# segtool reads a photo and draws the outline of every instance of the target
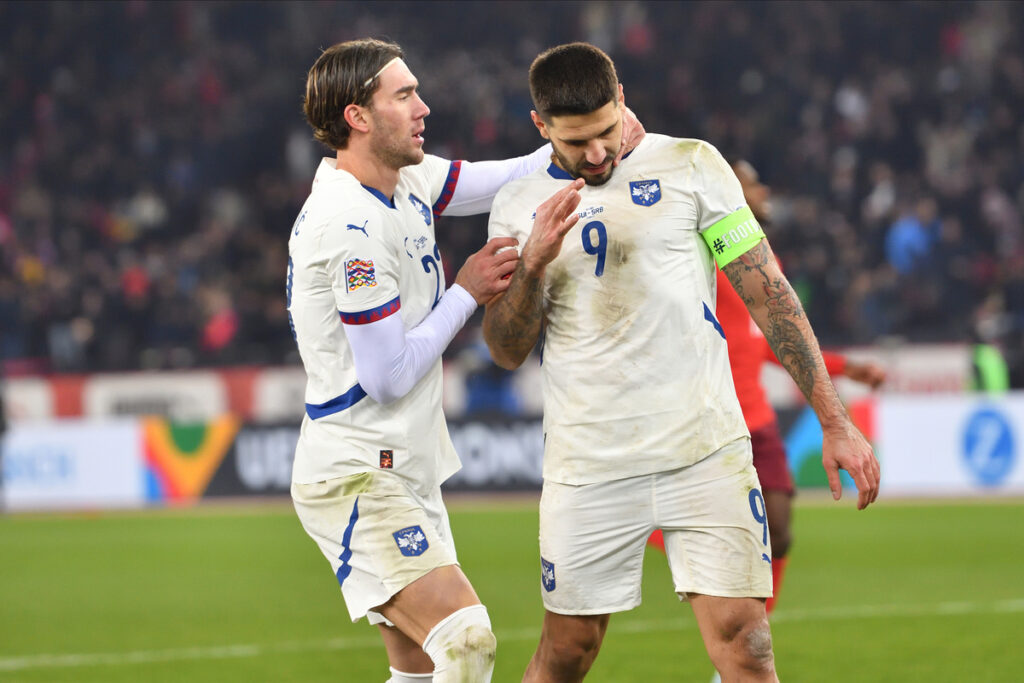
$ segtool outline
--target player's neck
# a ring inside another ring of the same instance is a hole
[[[367,150],[362,150],[351,144],[349,149],[337,151],[337,168],[346,171],[351,174],[364,186],[371,187],[385,195],[388,199],[392,199],[399,179],[399,170],[386,165],[378,158]]]

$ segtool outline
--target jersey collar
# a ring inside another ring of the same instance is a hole
[[[547,170],[548,174],[553,178],[558,179],[571,180],[575,179],[568,172],[558,166],[553,162],[551,162]]]
[[[386,206],[393,209],[396,208],[393,198],[389,199],[386,195],[377,189],[364,184],[360,184],[363,188],[378,199]]]

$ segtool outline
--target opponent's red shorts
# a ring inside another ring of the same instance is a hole
[[[794,483],[788,467],[785,449],[776,420],[766,425],[751,432],[751,443],[753,455],[753,464],[756,470],[763,490],[782,491],[793,496],[794,490]]]

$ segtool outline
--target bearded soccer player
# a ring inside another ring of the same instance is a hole
[[[508,289],[487,304],[483,330],[494,360],[505,369],[521,365],[543,333],[544,482],[540,508],[541,594],[546,611],[540,642],[524,676],[527,681],[581,681],[595,660],[611,615],[639,605],[644,546],[653,529],[663,529],[676,593],[692,605],[709,656],[726,681],[777,681],[765,599],[771,595],[771,553],[763,499],[752,463],[750,440],[730,377],[726,341],[714,313],[716,260],[825,425],[823,460],[835,498],[840,497],[839,468],[848,469],[857,485],[859,509],[876,500],[880,471],[870,446],[852,423],[829,380],[816,340],[795,294],[783,276],[728,164],[708,142],[649,134],[615,169],[624,99],[611,59],[590,44],[572,43],[543,52],[529,69],[534,124],[554,148],[554,163],[502,188],[491,210],[490,235],[518,238],[522,250]]]
[[[727,341],[730,367],[736,392],[751,439],[754,467],[757,472],[764,498],[772,552],[773,596],[766,601],[766,611],[770,614],[776,603],[781,588],[792,538],[791,527],[792,498],[795,491],[775,413],[767,398],[760,379],[763,362],[779,362],[767,341],[723,272],[717,269],[717,293],[715,314],[721,325]],[[758,172],[748,161],[738,160],[732,166],[742,188],[744,197],[754,216],[762,226],[768,224],[771,218],[770,189],[760,181]],[[877,364],[855,362],[838,353],[822,352],[825,366],[831,376],[844,376],[875,389],[885,381],[885,370]],[[662,531],[652,533],[650,543],[664,551]]]
[[[487,212],[500,185],[545,163],[551,152],[547,146],[520,159],[474,163],[445,160],[423,153],[426,107],[399,45],[368,39],[338,44],[324,51],[309,71],[303,110],[316,138],[336,152],[319,165],[310,195],[290,231],[287,285],[289,317],[307,375],[306,409],[294,460],[292,496],[301,523],[331,564],[353,622],[365,617],[378,626],[388,654],[392,683],[490,681],[496,644],[487,612],[458,564],[440,484],[460,467],[442,414],[442,351],[477,307],[505,289],[517,257],[513,238],[494,239],[468,258],[447,290],[434,225],[441,214],[464,215]]]

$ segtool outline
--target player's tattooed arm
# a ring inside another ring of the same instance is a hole
[[[880,467],[870,445],[853,423],[841,402],[829,377],[818,344],[799,299],[781,270],[766,240],[762,239],[758,244],[722,269],[756,321],[779,360],[796,382],[816,413],[823,428],[822,462],[834,500],[841,497],[840,469],[848,470],[858,489],[858,508],[863,509],[877,498],[880,481]]]
[[[576,179],[555,193],[537,208],[531,233],[523,247],[508,290],[487,305],[483,325],[484,336],[496,364],[506,369],[513,369],[521,365],[536,343],[540,333],[543,320],[543,284],[546,267],[559,254],[565,234],[580,220],[576,210],[581,198],[579,192],[583,185],[582,179]]]
[[[495,363],[504,369],[515,369],[523,362],[537,343],[543,323],[542,301],[543,289],[543,273],[529,275],[521,258],[512,276],[508,290],[490,302],[486,307],[483,324],[484,337]]]
[[[827,373],[818,344],[799,299],[781,270],[767,241],[762,239],[758,244],[722,269],[745,304],[766,338],[779,361],[786,369],[824,422],[837,411],[845,413]]]

